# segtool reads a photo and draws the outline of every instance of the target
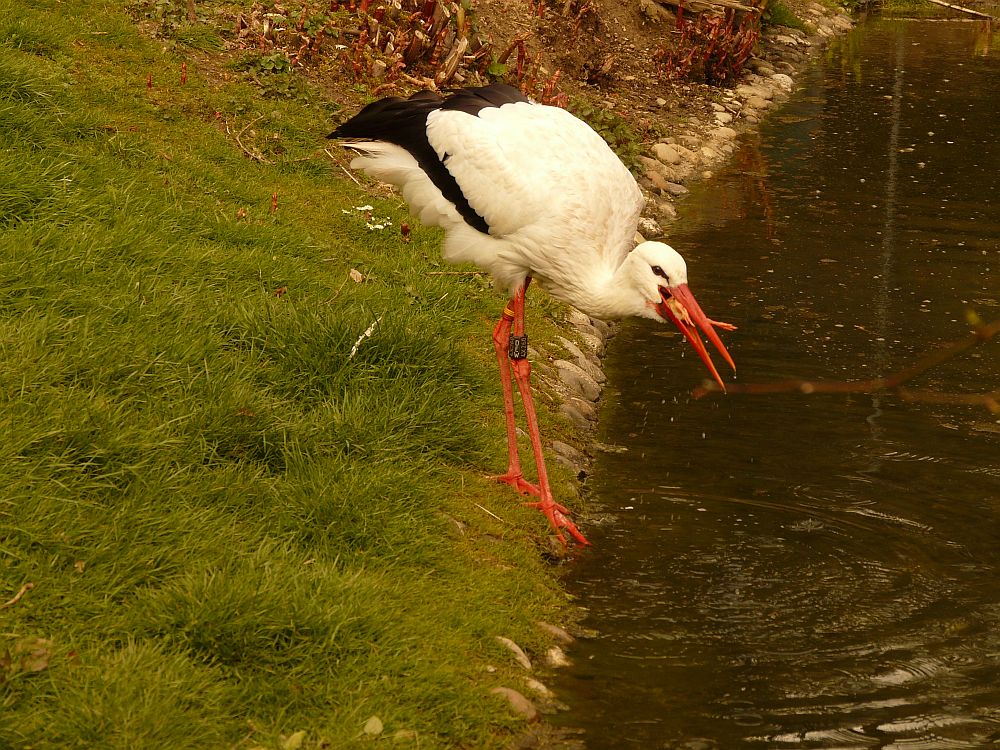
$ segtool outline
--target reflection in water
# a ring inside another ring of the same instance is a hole
[[[893,253],[896,241],[896,197],[899,168],[898,163],[899,137],[901,114],[905,27],[901,27],[895,35],[894,83],[890,107],[890,132],[888,142],[886,186],[885,222],[882,237],[882,261],[877,294],[874,303],[876,313],[875,328],[879,334],[875,341],[874,361],[875,365],[874,377],[886,376],[889,363],[889,352],[888,341],[889,335],[890,289]],[[881,405],[882,395],[876,392],[872,397],[873,412],[867,420],[871,428],[873,443],[878,443],[882,435],[878,419],[882,413]],[[874,458],[873,471],[878,469],[879,459]]]
[[[594,492],[613,521],[591,535],[596,546],[579,560],[570,585],[600,636],[576,644],[573,668],[560,677],[559,695],[571,709],[558,720],[583,731],[589,748],[980,748],[1000,745],[1000,424],[983,411],[862,396],[740,396],[693,401],[687,396],[699,375],[674,333],[633,323],[614,341],[607,364],[613,392],[603,413],[604,440],[627,450],[601,457]],[[788,377],[861,379],[897,369],[937,342],[961,336],[963,309],[974,305],[987,320],[1000,316],[1000,154],[996,134],[995,92],[1000,90],[1000,55],[982,53],[978,24],[872,23],[833,48],[759,138],[747,140],[732,169],[692,197],[670,241],[686,255],[707,310],[723,309],[741,328],[730,336],[742,380],[760,382]],[[941,367],[920,385],[953,392],[997,387],[996,356],[986,349]]]

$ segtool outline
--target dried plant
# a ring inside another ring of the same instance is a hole
[[[307,6],[291,11],[280,5],[265,6],[258,3],[237,18],[237,33],[244,47],[258,50],[269,69],[289,70],[312,63],[333,48],[354,79],[369,85],[374,95],[396,87],[444,88],[459,85],[480,84],[491,80],[508,82],[540,102],[565,107],[568,97],[558,89],[561,71],[549,72],[529,50],[525,38],[517,38],[496,56],[488,40],[475,32],[472,22],[473,0],[331,0],[326,10],[319,12]],[[564,9],[570,21],[580,23],[593,9],[589,1],[570,0]],[[536,10],[544,9],[544,3],[538,3]]]
[[[471,1],[453,2],[446,0],[331,0],[325,11],[318,12],[305,5],[297,14],[277,6],[267,10],[259,4],[238,18],[237,31],[248,46],[283,51],[292,66],[307,64],[332,45],[356,79],[366,81],[377,87],[394,83],[399,79],[425,86],[439,87],[462,82],[488,53],[488,45],[472,33]]]
[[[684,78],[704,81],[710,85],[725,86],[734,83],[747,63],[760,36],[760,14],[727,8],[721,13],[704,12],[695,14],[693,20],[686,18],[683,3],[677,6],[676,25],[677,37],[670,47],[663,47],[655,54],[655,61],[662,76],[674,79]]]

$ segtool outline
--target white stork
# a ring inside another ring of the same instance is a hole
[[[398,187],[420,222],[445,229],[443,257],[452,263],[470,262],[489,272],[499,287],[508,289],[512,297],[492,333],[504,394],[509,460],[508,471],[495,479],[539,499],[531,504],[544,512],[561,542],[564,528],[580,545],[588,543],[551,494],[530,387],[524,319],[525,292],[533,278],[555,297],[598,319],[638,316],[671,321],[685,334],[717,382],[723,384],[697,332],[697,324],[731,366],[735,365],[712,326],[730,330],[734,327],[708,319],[688,289],[685,260],[669,245],[648,241],[631,248],[644,200],[631,174],[596,131],[563,109],[533,103],[512,87],[499,84],[461,90],[445,98],[426,90],[406,99],[391,97],[371,103],[329,135],[357,154],[350,166]],[[524,479],[518,454],[510,370],[518,383],[537,469],[537,486]]]

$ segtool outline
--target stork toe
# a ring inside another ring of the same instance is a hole
[[[526,480],[521,473],[508,471],[507,473],[490,477],[494,481],[511,486],[518,492],[523,495],[529,495],[539,497],[541,493],[537,485],[531,483]]]

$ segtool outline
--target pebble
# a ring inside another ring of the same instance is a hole
[[[657,169],[662,166],[660,162],[653,158],[645,155],[640,155],[637,160],[647,169]]]
[[[676,182],[682,180],[682,174],[686,167],[686,166],[683,162],[675,165],[670,165],[659,163],[658,171],[666,180]]]
[[[564,360],[556,360],[553,364],[558,370],[560,378],[564,384],[584,398],[590,401],[595,401],[600,397],[601,388],[599,384],[577,364]]]
[[[723,112],[716,112],[714,116],[715,120],[721,125],[725,125],[731,123],[733,119],[732,113],[721,111]]]
[[[676,164],[680,162],[681,157],[677,150],[673,145],[665,143],[658,143],[653,146],[652,151],[657,160],[666,164]]]
[[[697,156],[694,152],[682,145],[678,144],[673,146],[678,154],[684,159],[691,162],[697,161]],[[697,144],[697,138],[696,141]]]
[[[658,236],[663,234],[662,228],[656,220],[650,217],[642,217],[639,221],[639,230],[646,236]]]
[[[529,671],[533,668],[530,659],[520,646],[511,639],[501,636],[496,636],[496,640],[503,645],[513,653],[517,662],[524,668]]]
[[[795,46],[799,44],[799,40],[796,38],[789,35],[783,34],[772,36],[770,40],[784,45],[791,46]]]
[[[657,205],[657,212],[664,220],[669,221],[676,219],[677,215],[676,209],[671,203],[663,201]]]
[[[594,403],[576,396],[570,396],[567,403],[574,408],[588,420],[596,420],[597,416],[597,411]]]
[[[559,407],[559,413],[570,421],[576,428],[587,431],[591,428],[590,422],[579,410],[568,404],[564,404]]]
[[[544,631],[556,639],[564,644],[570,644],[575,640],[573,636],[568,633],[564,628],[544,621],[538,621],[536,624]]]
[[[591,326],[591,318],[587,315],[574,308],[569,308],[567,313],[566,320],[573,325],[580,326]]]
[[[594,326],[588,324],[587,326],[579,325],[576,326],[578,335],[581,341],[599,356],[603,354],[604,350],[604,338]]]
[[[605,375],[599,366],[599,359],[591,352],[584,353],[576,344],[560,335],[559,340],[567,350],[575,359],[578,366],[598,383],[603,383],[607,380]]]
[[[561,457],[574,464],[583,464],[586,460],[585,455],[575,448],[564,442],[556,440],[550,444],[553,451],[556,453],[557,457]]]
[[[658,190],[662,192],[666,192],[668,188],[667,189],[668,182],[664,176],[657,170],[648,170],[646,173],[647,180]]]
[[[771,76],[770,79],[786,92],[791,91],[793,84],[793,80],[789,75],[782,73],[776,73]]]
[[[525,679],[525,685],[533,692],[545,698],[551,698],[553,695],[552,691],[545,685],[539,681],[532,678]]]
[[[514,712],[519,716],[528,721],[536,721],[539,717],[539,712],[532,702],[519,692],[511,688],[505,687],[496,687],[491,690],[491,693],[501,696],[506,699]]]
[[[562,649],[557,646],[553,646],[546,652],[545,659],[547,665],[552,668],[560,668],[570,666],[571,662]]]
[[[598,331],[601,336],[606,339],[612,334],[612,326],[606,322],[596,318],[591,318],[591,326]],[[662,227],[658,230],[662,232]]]

